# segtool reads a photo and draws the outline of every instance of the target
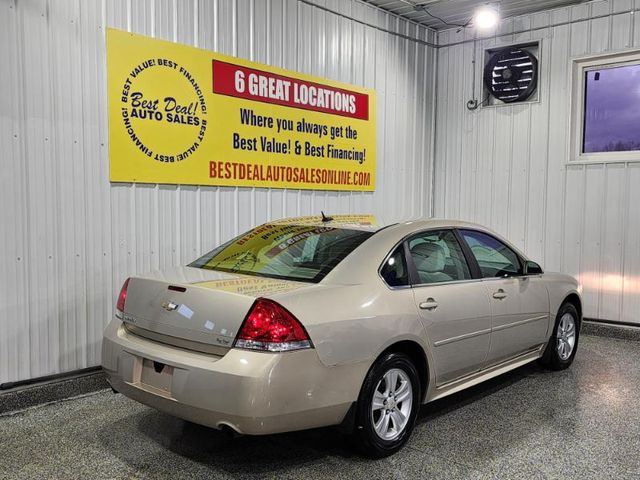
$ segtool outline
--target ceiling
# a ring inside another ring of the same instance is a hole
[[[503,0],[499,1],[483,0],[363,0],[369,3],[411,20],[436,29],[450,28],[456,25],[446,25],[450,24],[463,25],[467,23],[477,7],[487,4],[499,4],[500,11],[503,18],[525,14],[548,9],[556,8],[571,4],[582,3],[587,0]],[[426,11],[442,19],[445,23],[431,16]],[[415,4],[424,6],[415,9]]]

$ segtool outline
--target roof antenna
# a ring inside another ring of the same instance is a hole
[[[322,211],[321,210],[322,218],[322,222],[324,223],[329,222],[333,220],[333,217],[329,217],[325,216],[324,212]]]

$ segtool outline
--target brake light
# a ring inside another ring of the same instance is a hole
[[[116,310],[121,313],[125,312],[124,311],[127,294],[128,285],[131,278],[127,278],[124,283],[119,294],[119,295],[116,306]]]
[[[259,298],[254,304],[246,317],[234,343],[234,347],[255,350],[278,352],[312,348],[310,338],[302,325],[292,314],[279,304],[271,300]]]

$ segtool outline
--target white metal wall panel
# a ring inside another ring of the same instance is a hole
[[[640,309],[640,223],[638,219],[638,207],[640,203],[640,188],[636,188],[640,183],[640,163],[628,165],[626,172],[627,179],[625,192],[628,199],[624,209],[624,226],[622,268],[623,295],[621,301],[621,321],[636,322]]]
[[[183,264],[255,224],[285,216],[317,214],[322,210],[334,213],[373,213],[389,219],[425,216],[430,212],[431,182],[435,50],[424,44],[436,41],[433,32],[357,0],[317,0],[318,7],[301,0],[28,0],[0,0],[0,186],[4,202],[0,212],[2,251],[0,263],[0,383],[78,369],[99,364],[101,335],[124,277],[134,273]],[[376,89],[378,101],[378,179],[375,193],[330,192],[154,185],[110,184],[108,180],[106,77],[104,33],[107,27],[119,28]],[[386,33],[378,28],[397,32],[400,36]]]
[[[640,162],[587,164],[568,164],[570,58],[640,46],[640,15],[630,12],[640,8],[640,0],[613,0],[592,2],[505,20],[493,35],[478,39],[475,46],[477,65],[481,65],[485,48],[540,39],[539,102],[508,106],[486,107],[470,112],[464,106],[472,96],[471,58],[467,50],[474,48],[474,42],[460,43],[473,38],[471,30],[460,32],[450,30],[439,33],[436,149],[434,206],[436,215],[460,218],[486,224],[513,241],[550,270],[564,271],[578,277],[584,285],[585,316],[640,324],[640,199],[636,186],[640,180]],[[480,92],[481,73],[476,69],[476,92]]]

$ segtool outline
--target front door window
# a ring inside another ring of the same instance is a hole
[[[461,230],[460,232],[467,243],[478,264],[483,278],[502,277],[516,276],[522,274],[522,267],[517,254],[503,243],[492,236],[481,232],[470,230]]]

